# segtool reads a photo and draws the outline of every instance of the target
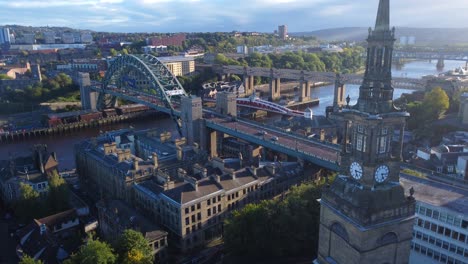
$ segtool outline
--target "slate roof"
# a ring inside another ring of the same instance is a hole
[[[203,197],[222,190],[221,186],[218,185],[213,179],[209,178],[204,178],[198,182],[198,190],[196,190],[190,183],[186,183],[180,184],[174,188],[163,192],[163,194],[176,202],[180,204],[184,204]]]

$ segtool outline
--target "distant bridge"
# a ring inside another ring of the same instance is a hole
[[[282,105],[276,104],[276,103],[264,100],[261,99],[253,95],[247,98],[236,98],[237,106],[255,109],[259,110],[263,110],[269,112],[281,114],[291,116],[304,116],[304,112],[290,109]],[[204,98],[203,101],[208,102],[216,102],[215,99]]]
[[[295,80],[300,82],[300,98],[303,100],[310,98],[311,92],[311,84],[319,82],[331,83],[342,86],[345,84],[353,84],[360,85],[363,79],[363,75],[351,74],[338,74],[330,72],[318,72],[298,70],[255,67],[231,66],[224,66],[220,65],[214,67],[215,73],[222,76],[234,74],[243,76],[245,90],[247,95],[253,94],[254,88],[254,76],[270,78],[270,98],[272,101],[280,99],[281,79]],[[392,80],[394,87],[418,90],[425,89],[426,81],[421,79],[411,78],[399,78],[397,77]]]
[[[436,60],[441,60],[439,59],[445,60],[468,61],[468,51],[439,51],[441,52],[433,51],[399,51],[397,50],[393,52],[393,59],[413,59]]]

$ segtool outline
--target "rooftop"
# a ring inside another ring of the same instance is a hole
[[[157,57],[157,59],[163,63],[179,62],[190,61],[194,61],[194,59],[193,57],[175,56],[172,56],[168,57]]]
[[[414,196],[416,200],[424,203],[439,207],[444,207],[460,214],[468,215],[468,190],[452,186],[445,184],[411,176],[400,174],[400,181],[405,189],[406,195],[410,196],[409,190],[412,186],[414,189]]]

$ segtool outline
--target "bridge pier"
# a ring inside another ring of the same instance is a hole
[[[244,82],[245,96],[249,96],[253,94],[254,88],[254,76],[246,75],[243,76],[244,80],[243,80]]]
[[[436,64],[437,69],[441,69],[445,67],[444,59],[443,58],[439,58],[441,59],[438,59],[437,66]]]
[[[268,98],[272,101],[276,101],[280,99],[281,95],[280,96],[281,83],[281,79],[279,78],[270,78],[270,98]]]
[[[190,97],[182,97],[181,104],[182,133],[182,135],[186,138],[189,145],[192,145],[197,142],[200,142],[201,135],[202,119],[203,119],[202,114],[202,102],[200,97],[188,96]]]
[[[91,90],[90,85],[91,87],[91,82],[90,78],[89,73],[77,73],[79,74],[78,78],[78,82],[80,87],[80,93],[82,110],[97,110],[98,93],[94,91]]]
[[[334,111],[338,111],[339,109],[345,105],[345,93],[346,89],[345,88],[345,84],[341,83],[338,79],[335,81],[334,96],[333,107]]]
[[[302,102],[306,102],[311,100],[311,88],[310,81],[306,80],[308,81],[301,80],[299,85],[300,93],[299,100]]]
[[[210,157],[213,158],[218,156],[217,146],[218,142],[218,138],[217,131],[211,131],[209,134],[210,152]]]

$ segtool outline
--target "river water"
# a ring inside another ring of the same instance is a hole
[[[394,66],[392,72],[393,77],[421,78],[422,76],[433,75],[438,75],[443,72],[457,68],[465,65],[465,62],[455,61],[445,61],[445,68],[442,70],[436,70],[437,59],[432,61],[412,61],[400,67]],[[318,106],[312,107],[315,115],[324,115],[326,107],[333,104],[334,90],[334,86],[332,85],[320,87],[312,89],[312,98],[320,98],[320,103]],[[350,105],[356,104],[359,93],[359,85],[346,85],[345,97],[349,94],[351,100]],[[400,98],[403,93],[411,93],[412,90],[395,87],[394,94],[394,99]]]
[[[88,138],[94,137],[103,132],[108,131],[132,127],[138,130],[152,128],[158,128],[161,132],[166,131],[170,131],[175,135],[177,132],[174,122],[169,118],[164,118],[159,116],[152,119],[144,120],[137,120],[132,122],[110,125],[105,127],[88,129],[83,131],[70,133],[63,136],[37,138],[11,144],[0,143],[0,159],[7,159],[10,157],[28,156],[34,144],[47,144],[50,151],[55,151],[59,160],[60,168],[64,170],[74,168],[75,164],[74,159],[73,148],[74,144]],[[426,75],[436,75],[442,72],[436,70],[436,61],[414,61],[406,64],[402,67],[393,69],[393,77],[404,77],[419,78]],[[312,97],[320,99],[320,104],[313,108],[315,114],[324,114],[326,106],[332,105],[333,100],[334,86],[323,86],[325,87],[314,88],[312,92]],[[355,85],[346,85],[346,94],[350,96],[351,100],[350,104],[354,104],[358,98],[359,86]],[[445,70],[453,69],[464,65],[464,62],[450,61],[445,61]],[[402,93],[408,93],[412,91],[410,90],[396,88],[394,94],[395,99],[400,97]]]

